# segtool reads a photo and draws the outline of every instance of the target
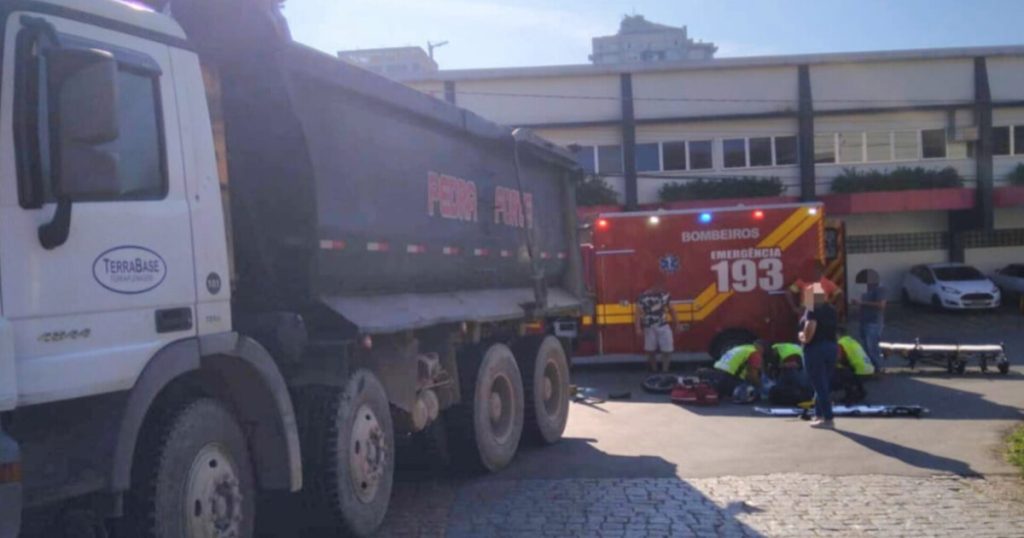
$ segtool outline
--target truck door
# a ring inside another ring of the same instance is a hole
[[[598,353],[630,353],[642,348],[634,330],[634,303],[637,297],[643,290],[639,281],[632,276],[631,264],[635,253],[634,249],[619,249],[613,250],[595,251],[597,271],[597,294],[596,319],[599,330]]]
[[[0,270],[3,315],[13,329],[19,406],[130,388],[150,357],[166,344],[195,334],[194,305],[196,296],[189,211],[183,178],[178,119],[167,46],[77,20],[16,11],[4,22],[3,90],[0,94]],[[117,166],[80,170],[104,185],[102,191],[78,193],[71,205],[69,233],[61,244],[43,246],[39,228],[53,221],[58,207],[53,181],[54,134],[48,131],[56,107],[45,96],[60,89],[48,87],[47,47],[97,49],[110,53],[116,62],[117,135],[98,146],[112,154]]]

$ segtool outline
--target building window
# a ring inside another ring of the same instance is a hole
[[[642,144],[637,144],[635,147],[636,171],[640,172],[659,171],[661,167],[659,152],[659,145],[656,143],[646,143]]]
[[[722,144],[723,150],[724,167],[728,168],[747,167],[746,152],[746,139],[725,139]]]
[[[793,165],[797,163],[797,138],[794,136],[781,136],[774,139],[774,148],[775,164],[780,166],[785,165]]]
[[[1024,155],[1024,126],[1015,126],[1013,130],[1013,140],[1014,154],[1019,155]]]
[[[771,137],[758,137],[749,139],[749,158],[750,166],[770,166],[773,164],[772,159],[772,142]]]
[[[863,152],[864,142],[864,138],[863,133],[855,132],[857,133],[839,133],[838,137],[839,141],[839,163],[854,163],[863,162],[864,158]]]
[[[865,134],[866,156],[868,162],[875,162],[888,161],[892,160],[892,136],[890,132],[869,132]]]
[[[688,154],[691,170],[704,170],[713,168],[712,149],[712,142],[709,140],[704,140],[700,141],[692,141],[688,142]]]
[[[574,156],[577,163],[587,174],[594,174],[596,171],[594,153],[594,146],[576,146],[578,149],[574,152]]]
[[[815,135],[814,140],[814,158],[816,164],[832,164],[836,162],[835,147],[835,135],[831,133],[820,133]]]
[[[894,160],[915,160],[919,159],[919,144],[918,133],[915,131],[897,131],[893,133],[893,138]]]
[[[604,145],[598,147],[598,173],[605,175],[615,175],[622,174],[623,170],[623,164],[622,149],[621,145]]]
[[[664,142],[662,146],[664,170],[687,170],[687,159],[686,142]]]
[[[1007,126],[1001,126],[999,127],[993,127],[992,131],[993,149],[993,155],[1000,156],[1011,154],[1011,128]]]
[[[922,157],[926,159],[933,158],[946,158],[946,135],[944,129],[930,129],[921,131],[921,135]]]

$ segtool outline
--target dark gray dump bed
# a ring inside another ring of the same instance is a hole
[[[220,83],[227,147],[239,305],[250,311],[315,309],[322,304],[337,312],[365,332],[386,332],[448,322],[521,318],[525,307],[548,313],[578,306],[580,268],[575,233],[575,207],[571,184],[577,172],[570,157],[538,138],[520,136],[465,111],[308,48],[289,44],[236,58],[213,57]],[[534,275],[542,275],[542,292],[536,292]]]

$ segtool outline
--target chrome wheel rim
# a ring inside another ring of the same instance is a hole
[[[219,444],[210,444],[203,447],[194,458],[185,483],[186,500],[184,510],[187,523],[188,535],[193,538],[235,538],[241,536],[243,518],[243,500],[237,468],[228,451]]]
[[[376,496],[381,484],[386,466],[388,449],[382,427],[376,415],[370,406],[363,404],[358,410],[352,425],[349,465],[352,488],[357,498],[364,503],[371,503]]]

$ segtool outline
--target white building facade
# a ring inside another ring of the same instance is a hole
[[[576,148],[581,167],[604,178],[619,192],[626,207],[657,203],[662,185],[697,178],[778,177],[786,187],[781,199],[824,199],[830,214],[847,222],[848,278],[867,266],[880,270],[892,295],[898,295],[901,275],[911,264],[963,260],[989,271],[1011,262],[1024,262],[1024,187],[1011,186],[1009,176],[1024,160],[1024,46],[1000,47],[718,59],[711,62],[606,66],[598,65],[445,71],[409,83],[414,87],[501,123],[531,128],[554,142]],[[962,189],[916,190],[889,193],[833,194],[832,181],[846,170],[891,171],[899,167],[954,168],[964,180]]]

